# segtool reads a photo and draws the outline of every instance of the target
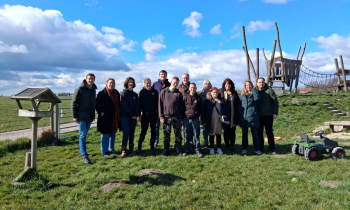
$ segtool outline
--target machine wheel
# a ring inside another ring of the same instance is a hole
[[[306,159],[311,161],[315,161],[319,159],[321,154],[320,153],[320,152],[317,147],[311,147],[307,149],[305,153],[305,157]]]
[[[332,151],[332,156],[336,159],[344,158],[345,156],[345,152],[343,148],[341,147],[335,147]]]
[[[297,146],[296,144],[292,146],[292,152],[294,155],[298,155],[299,154],[298,151],[298,144]]]

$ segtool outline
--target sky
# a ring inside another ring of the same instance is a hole
[[[150,78],[153,82],[157,80],[159,71],[165,69],[168,73],[168,78],[175,76],[181,77],[182,73],[190,73],[190,82],[195,82],[200,91],[204,80],[209,79],[215,87],[220,87],[225,78],[231,78],[238,89],[247,78],[242,28],[244,25],[249,54],[256,67],[256,48],[259,48],[259,56],[260,76],[266,76],[266,67],[262,52],[263,47],[268,59],[271,55],[273,43],[277,38],[275,26],[276,21],[279,28],[282,51],[285,58],[295,59],[299,47],[306,43],[303,65],[319,73],[335,73],[334,57],[343,56],[345,68],[350,69],[350,14],[350,0],[218,0],[214,1],[204,0],[178,0],[174,1],[136,0],[123,1],[117,0],[76,0],[72,1],[60,0],[10,0],[4,1],[0,0],[0,95],[7,96],[14,94],[28,87],[50,87],[55,93],[64,92],[73,93],[82,81],[87,73],[95,73],[98,91],[103,90],[107,78],[115,78],[117,90],[122,91],[125,79],[130,76],[136,79],[136,91],[142,89],[144,78]]]

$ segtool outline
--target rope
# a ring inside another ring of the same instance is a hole
[[[326,74],[318,73],[314,71],[309,69],[305,66],[302,63],[299,77],[299,82],[307,86],[315,88],[326,88],[337,87],[338,85],[338,76],[335,74]]]

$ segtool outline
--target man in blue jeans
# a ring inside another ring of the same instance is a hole
[[[157,81],[153,83],[152,88],[153,88],[158,91],[158,95],[160,95],[161,91],[166,88],[170,86],[170,83],[167,78],[167,72],[165,70],[161,70],[159,73],[160,80],[159,78],[158,81]],[[154,147],[157,147],[159,142],[159,133],[160,125],[160,121],[158,118],[156,126],[156,137],[154,145]]]
[[[79,139],[80,155],[83,156],[83,160],[86,165],[91,163],[88,156],[93,156],[86,153],[86,136],[89,130],[91,123],[94,121],[95,117],[96,95],[96,91],[97,87],[94,83],[95,79],[95,74],[89,73],[77,89],[75,89],[74,94],[72,100],[72,111],[73,121],[79,125]]]
[[[195,139],[195,150],[197,154],[200,158],[204,156],[201,154],[200,135],[200,122],[199,118],[202,111],[202,103],[201,98],[196,92],[196,84],[194,83],[190,83],[189,88],[189,94],[184,95],[183,98],[184,103],[185,107],[184,131],[185,139],[185,152],[182,156],[186,156],[189,154],[190,150],[190,143],[193,139],[193,136]]]

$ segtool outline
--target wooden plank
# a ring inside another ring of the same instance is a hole
[[[306,45],[306,43],[304,43],[303,50],[300,60],[301,62],[305,51]]]
[[[246,27],[242,26],[243,39],[244,43],[244,48],[246,56],[247,73],[247,79],[250,80],[250,74],[249,63],[249,59],[248,50],[246,42],[245,29],[245,28]]]
[[[278,46],[279,48],[281,61],[282,63],[284,62],[283,58],[281,45],[280,42],[279,31],[278,26],[276,21],[275,24],[277,35]],[[284,67],[282,64],[282,68],[281,71],[283,75],[284,73]]]
[[[340,55],[339,58],[340,58],[340,62],[343,76],[344,84],[344,89],[347,93],[348,89],[346,82],[346,76],[344,71],[345,69],[344,70],[344,65],[342,55]]]

